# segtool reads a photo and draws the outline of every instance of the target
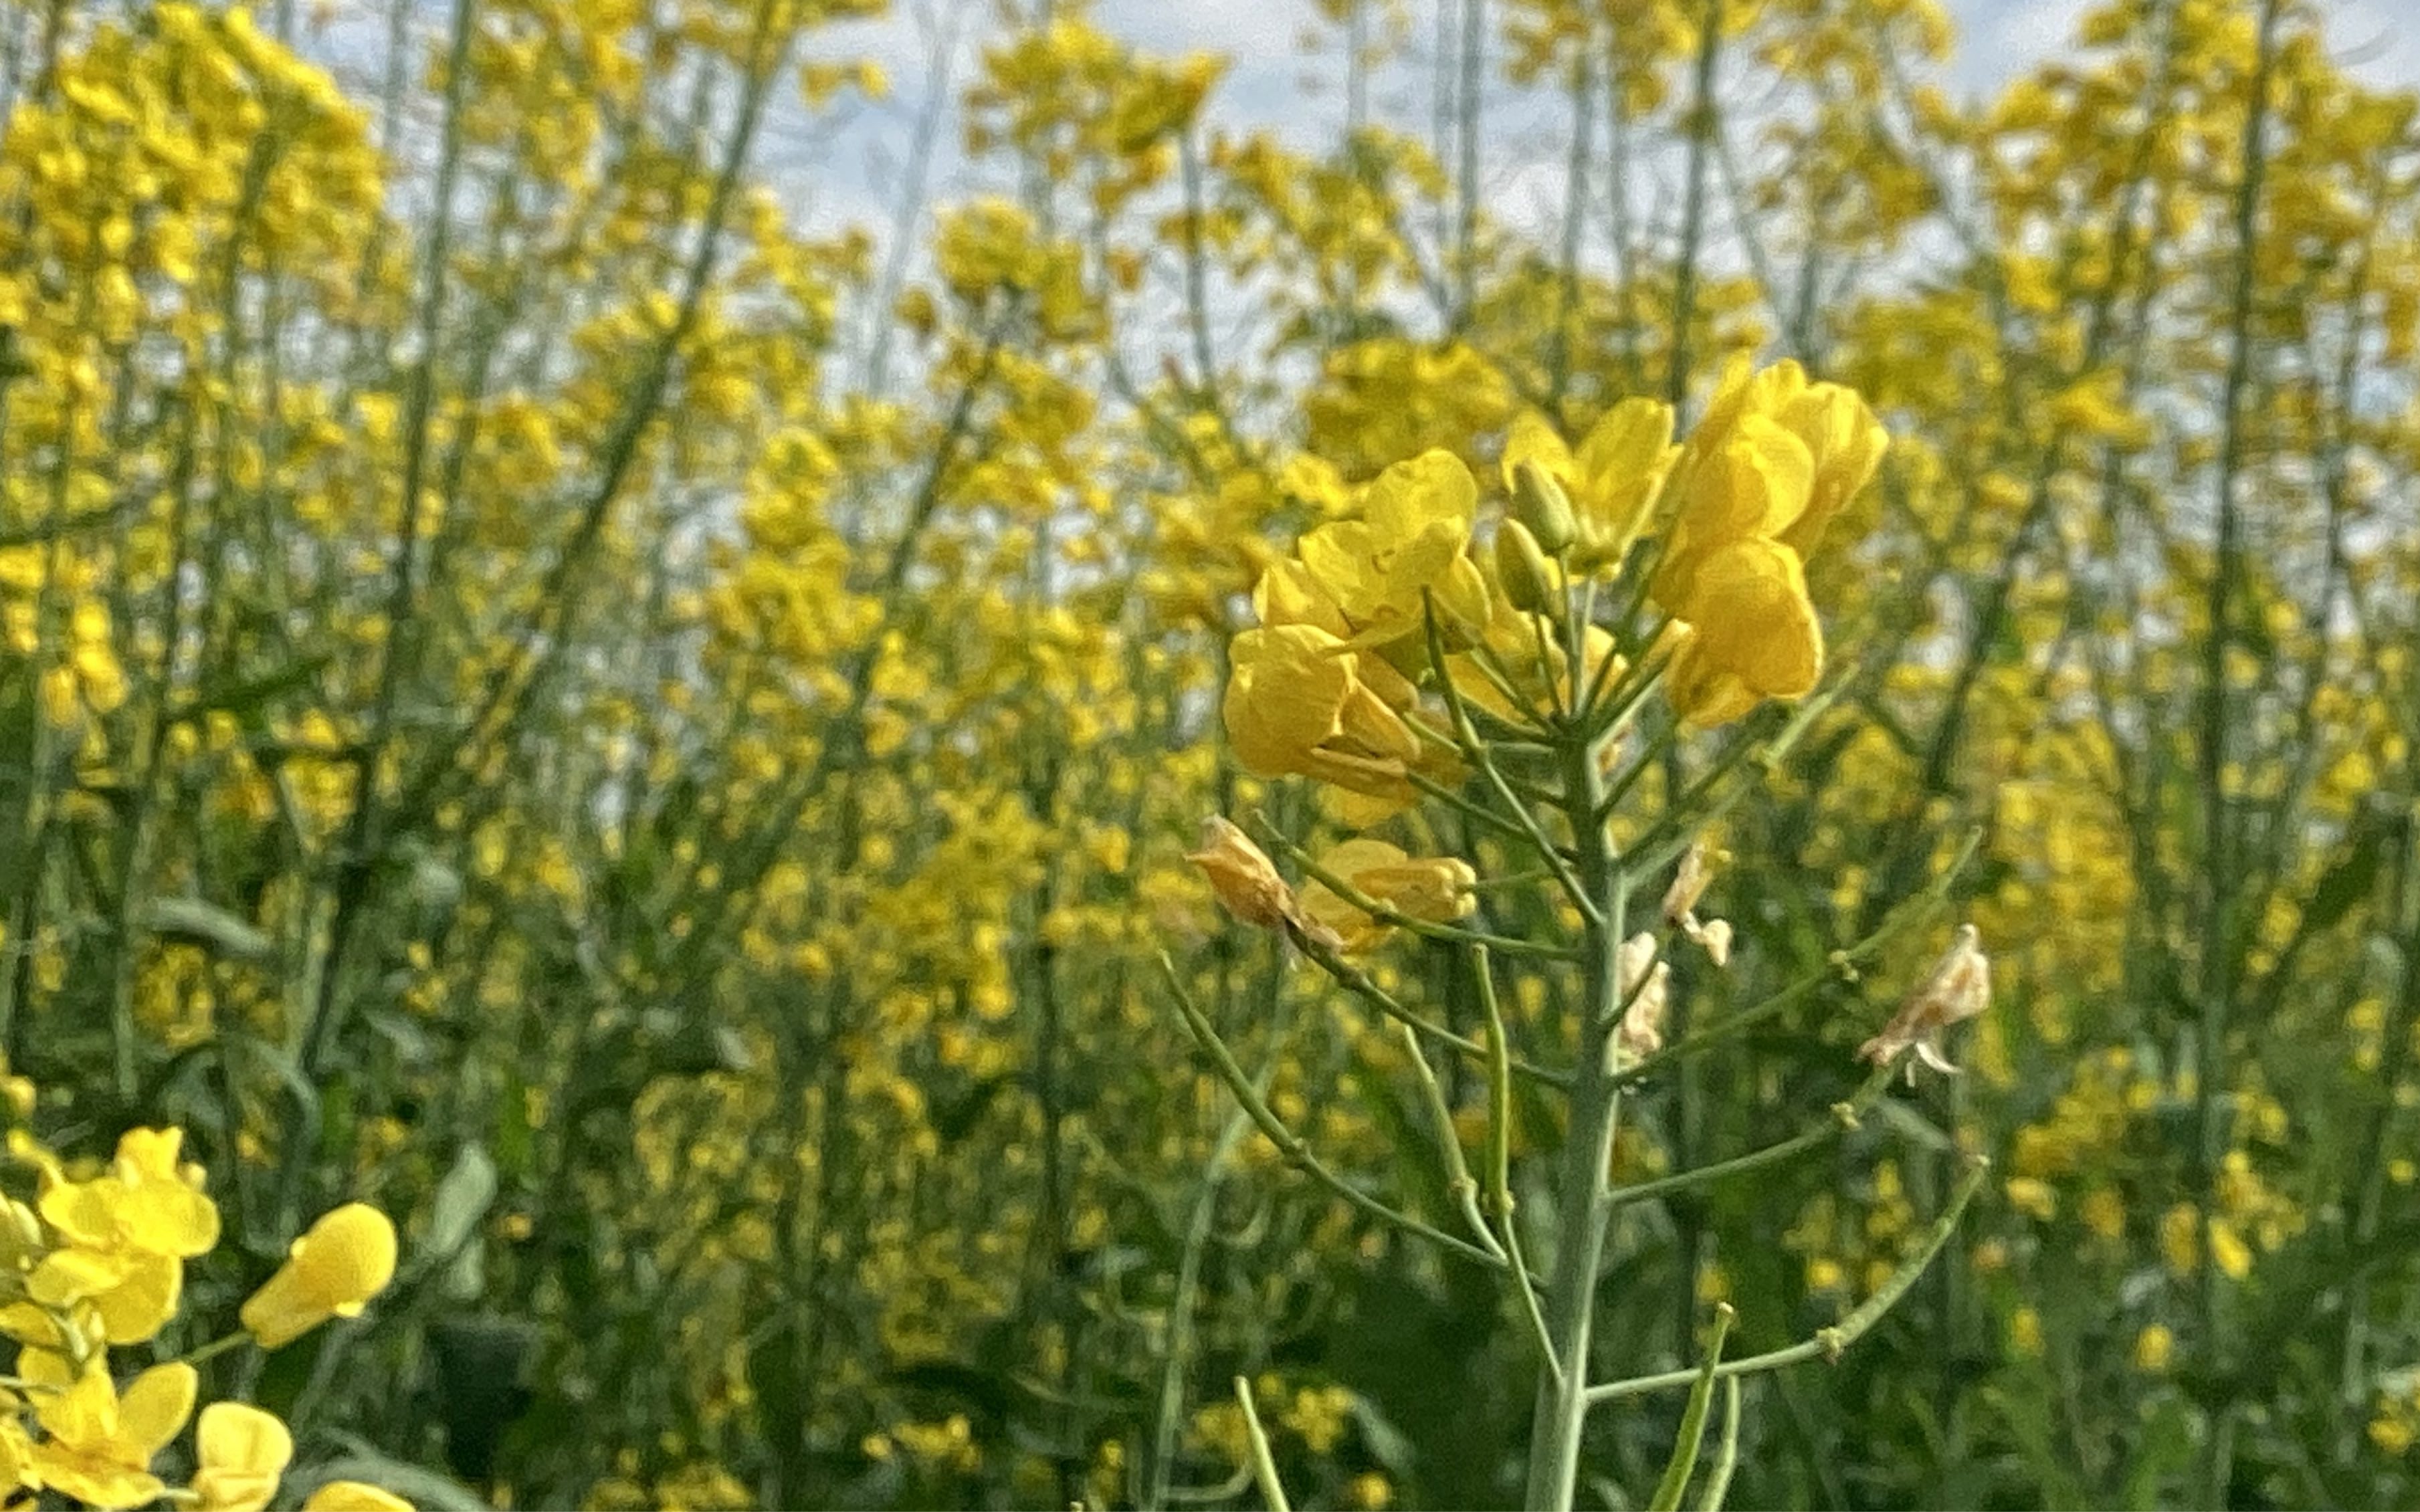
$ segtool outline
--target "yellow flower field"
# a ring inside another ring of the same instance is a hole
[[[2335,0],[2102,0],[2037,58],[2000,1],[1406,0],[1171,6],[1123,0],[0,0],[0,1505],[14,1508],[1466,1507],[2410,1507],[2420,1501],[2420,23]]]

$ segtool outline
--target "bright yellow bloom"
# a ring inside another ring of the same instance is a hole
[[[62,1311],[88,1304],[101,1322],[102,1335],[111,1345],[127,1345],[149,1339],[175,1316],[181,1295],[182,1263],[178,1257],[130,1248],[108,1251],[75,1248],[58,1249],[44,1257],[26,1279],[26,1293],[35,1303]],[[24,1339],[13,1318],[0,1324]]]
[[[1468,916],[1475,908],[1476,872],[1465,861],[1448,857],[1415,858],[1391,844],[1367,838],[1343,841],[1321,856],[1319,866],[1371,899],[1411,918],[1441,923]],[[1392,928],[1348,903],[1324,884],[1314,880],[1305,885],[1300,901],[1303,912],[1339,935],[1347,953],[1367,950],[1382,941]]]
[[[286,1425],[272,1413],[241,1403],[219,1402],[202,1410],[196,1431],[198,1467],[191,1485],[203,1512],[261,1512],[276,1491],[280,1477],[292,1458],[293,1443]]]
[[[1420,754],[1419,741],[1397,710],[1409,708],[1415,696],[1409,683],[1379,658],[1356,653],[1337,638],[1310,625],[1292,625],[1243,632],[1232,644],[1233,668],[1223,704],[1224,720],[1238,762],[1258,776],[1301,775],[1374,797],[1408,804],[1416,795],[1407,776]]]
[[[412,1504],[382,1489],[358,1481],[337,1480],[325,1483],[312,1492],[302,1504],[302,1512],[416,1512]]]
[[[136,1129],[121,1136],[115,1160],[106,1173],[86,1182],[49,1179],[38,1205],[42,1217],[74,1245],[104,1251],[131,1248],[157,1255],[190,1257],[208,1253],[217,1242],[220,1226],[216,1208],[198,1187],[198,1168],[179,1167],[182,1131]]]
[[[192,1365],[173,1364],[151,1368],[133,1378],[121,1396],[104,1366],[97,1365],[65,1389],[34,1396],[36,1417],[48,1438],[32,1447],[30,1469],[41,1485],[96,1508],[132,1507],[156,1500],[166,1489],[149,1470],[150,1460],[182,1429],[193,1410],[199,1380]]]
[[[1821,625],[1807,594],[1800,559],[1788,547],[1752,536],[1736,541],[1711,554],[1693,574],[1688,597],[1674,607],[1691,628],[1673,657],[1667,688],[1674,707],[1691,723],[1708,728],[1746,714],[1765,698],[1797,698],[1812,691],[1820,676],[1823,652]]]
[[[1324,526],[1303,537],[1297,548],[1307,577],[1342,614],[1357,646],[1379,645],[1422,633],[1424,594],[1433,596],[1444,630],[1472,629],[1487,621],[1488,594],[1484,579],[1466,553],[1477,508],[1477,486],[1465,464],[1450,452],[1435,449],[1387,469],[1365,490],[1362,518]]]
[[[1680,501],[1674,539],[1658,583],[1658,594],[1685,557],[1718,546],[1738,533],[1766,533],[1804,556],[1811,552],[1831,520],[1873,475],[1887,446],[1887,435],[1862,398],[1839,384],[1808,382],[1801,365],[1789,360],[1757,372],[1744,356],[1734,358],[1676,465],[1671,485]],[[1768,486],[1741,491],[1743,467],[1757,469]]]
[[[1836,384],[1810,384],[1793,362],[1752,375],[1737,361],[1675,466],[1671,486],[1680,504],[1652,589],[1657,601],[1696,631],[1675,661],[1670,694],[1686,719],[1702,726],[1719,723],[1745,713],[1765,697],[1794,698],[1812,690],[1821,671],[1823,642],[1804,579],[1804,559],[1831,520],[1876,470],[1888,438],[1861,398]]]
[[[1671,442],[1674,418],[1669,405],[1635,396],[1621,401],[1600,418],[1575,452],[1542,415],[1528,411],[1514,421],[1501,462],[1506,487],[1514,488],[1517,471],[1524,463],[1536,466],[1561,485],[1573,509],[1576,532],[1568,559],[1575,571],[1587,572],[1618,565],[1628,548],[1646,526],[1680,452]]]
[[[85,1304],[91,1308],[108,1343],[123,1346],[149,1339],[174,1316],[181,1293],[182,1259],[208,1252],[217,1242],[221,1224],[215,1206],[200,1189],[199,1168],[179,1165],[182,1131],[136,1129],[121,1136],[115,1160],[105,1173],[87,1180],[71,1180],[53,1163],[45,1161],[43,1189],[36,1206],[62,1242],[41,1255],[26,1277],[26,1294],[35,1304],[62,1312]],[[0,1325],[23,1341],[41,1343],[40,1329],[14,1311]]]
[[[382,1212],[365,1204],[352,1203],[325,1214],[294,1242],[287,1261],[240,1309],[241,1321],[264,1349],[277,1349],[332,1318],[352,1318],[393,1279],[398,1247],[394,1227]]]

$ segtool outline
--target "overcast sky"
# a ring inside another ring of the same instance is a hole
[[[1212,116],[1228,127],[1271,126],[1311,147],[1330,137],[1342,115],[1341,65],[1332,53],[1306,54],[1301,33],[1315,13],[1306,0],[1097,0],[1094,14],[1102,27],[1155,54],[1207,49],[1231,57],[1232,68],[1214,97]],[[830,27],[816,35],[813,53],[827,57],[871,56],[883,65],[893,85],[891,99],[851,115],[835,133],[828,125],[797,138],[776,128],[759,163],[782,178],[811,224],[887,223],[918,106],[933,85],[918,15],[946,11],[954,0],[895,0],[889,18]],[[2028,68],[2065,50],[2090,0],[1946,0],[1960,31],[1948,73],[1954,93],[1986,96]],[[2346,67],[2373,86],[2420,86],[2420,0],[2321,0],[2334,50]],[[1494,209],[1515,222],[1533,208],[1518,165],[1495,163]],[[943,133],[930,186],[944,201],[969,189],[953,129]],[[962,85],[972,67],[972,47],[962,42],[951,86]],[[1425,95],[1405,93],[1409,127],[1425,119]],[[1517,153],[1521,123],[1516,117],[1497,149]],[[1559,197],[1558,172],[1543,174],[1539,191]],[[978,19],[991,8],[982,0],[967,0],[964,10]],[[1382,84],[1373,99],[1383,117],[1388,95]],[[1398,89],[1420,90],[1425,81],[1406,77]],[[1430,11],[1429,0],[1415,0],[1416,19]]]

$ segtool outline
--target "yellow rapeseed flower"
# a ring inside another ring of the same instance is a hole
[[[35,1416],[47,1437],[30,1450],[30,1471],[41,1485],[97,1509],[140,1506],[160,1497],[166,1488],[150,1471],[150,1460],[182,1429],[193,1410],[199,1381],[193,1366],[178,1363],[156,1366],[133,1378],[121,1396],[105,1367],[97,1364],[67,1388],[35,1396]]]
[[[1568,560],[1575,572],[1589,572],[1615,566],[1649,521],[1680,451],[1671,442],[1675,418],[1669,405],[1635,396],[1619,402],[1600,418],[1575,450],[1567,444],[1544,417],[1532,411],[1518,417],[1508,437],[1501,463],[1506,487],[1515,489],[1518,471],[1524,465],[1537,467],[1561,486],[1573,510],[1575,531]]]
[[[1420,754],[1419,740],[1397,711],[1409,708],[1415,695],[1408,682],[1376,656],[1357,654],[1336,637],[1311,625],[1287,625],[1244,632],[1233,641],[1231,673],[1223,706],[1225,723],[1238,762],[1258,776],[1301,775],[1373,797],[1407,804],[1416,795],[1407,776]]]
[[[398,1247],[393,1225],[382,1212],[365,1204],[352,1203],[323,1215],[292,1247],[287,1263],[240,1308],[240,1320],[264,1349],[277,1349],[332,1318],[352,1318],[393,1279]]]
[[[1735,363],[1675,465],[1668,489],[1679,503],[1652,588],[1656,600],[1693,629],[1676,656],[1669,689],[1675,705],[1691,723],[1712,726],[1745,714],[1764,698],[1796,698],[1812,690],[1821,672],[1823,640],[1805,583],[1804,560],[1833,518],[1876,470],[1888,438],[1856,394],[1834,384],[1809,384],[1796,363],[1786,362],[1751,376],[1744,360]]]
[[[1410,918],[1441,923],[1467,916],[1475,907],[1476,872],[1466,861],[1449,857],[1414,858],[1394,845],[1367,838],[1342,841],[1320,857],[1320,867],[1367,897]],[[1324,884],[1313,879],[1303,887],[1299,903],[1304,913],[1337,934],[1347,953],[1368,950],[1385,939],[1391,927],[1348,903]]]
[[[1465,464],[1450,452],[1435,449],[1388,468],[1367,486],[1361,518],[1323,526],[1302,538],[1297,549],[1308,578],[1343,615],[1357,646],[1376,646],[1422,633],[1424,603],[1433,597],[1444,629],[1456,633],[1483,625],[1489,614],[1485,579],[1466,553],[1477,509],[1477,486]]]
[[[292,1458],[293,1443],[287,1426],[273,1414],[245,1404],[220,1401],[202,1410],[196,1428],[197,1468],[191,1486],[202,1512],[261,1512],[275,1493],[281,1476]]]
[[[358,1481],[337,1480],[325,1483],[313,1491],[302,1503],[302,1512],[416,1512],[411,1503],[383,1489]]]

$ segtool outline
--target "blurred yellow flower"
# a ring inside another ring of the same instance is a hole
[[[34,1396],[35,1415],[48,1438],[32,1447],[28,1467],[40,1485],[97,1508],[133,1507],[158,1499],[166,1488],[150,1471],[150,1460],[182,1429],[193,1410],[199,1381],[193,1366],[178,1363],[156,1366],[133,1378],[121,1396],[104,1366],[98,1364],[65,1388]]]
[[[2173,1354],[2175,1339],[2172,1330],[2163,1324],[2153,1323],[2143,1328],[2139,1333],[2133,1348],[2133,1359],[2135,1368],[2146,1373],[2160,1373],[2167,1369]]]
[[[277,1416],[246,1404],[218,1401],[201,1411],[196,1428],[197,1469],[191,1483],[202,1512],[261,1512],[276,1491],[281,1476],[292,1458],[293,1445],[287,1427]]]
[[[324,1214],[292,1247],[287,1262],[240,1308],[241,1321],[265,1350],[279,1348],[332,1318],[352,1318],[393,1279],[398,1247],[393,1225],[382,1212],[365,1204],[353,1202]]]
[[[1320,867],[1375,902],[1415,918],[1442,924],[1466,916],[1476,908],[1476,872],[1466,861],[1448,857],[1414,858],[1391,843],[1357,838],[1335,846],[1319,858]],[[1348,953],[1368,950],[1384,940],[1392,928],[1347,902],[1324,884],[1312,879],[1301,891],[1301,907],[1305,913],[1336,934]]]
[[[336,1480],[323,1483],[302,1502],[302,1512],[415,1512],[413,1504],[379,1487],[352,1480]]]

